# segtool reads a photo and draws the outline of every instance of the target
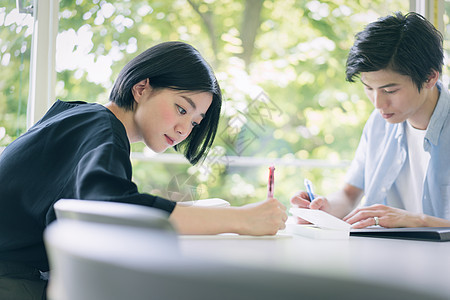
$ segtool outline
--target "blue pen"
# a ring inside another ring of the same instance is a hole
[[[312,186],[312,182],[309,180],[305,178],[304,180],[304,184],[306,188],[308,196],[310,200],[310,201],[314,200],[315,196],[314,195],[313,187]]]

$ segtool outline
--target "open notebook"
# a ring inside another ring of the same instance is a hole
[[[450,227],[425,227],[403,228],[383,228],[371,227],[373,228],[357,229],[353,229],[350,231],[350,235],[353,236],[376,237],[381,238],[410,239],[415,240],[442,241],[450,241]]]

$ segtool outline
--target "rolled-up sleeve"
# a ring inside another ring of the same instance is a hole
[[[132,169],[128,152],[118,146],[111,143],[106,143],[86,153],[79,162],[76,172],[76,184],[74,193],[78,199],[93,200],[101,200],[128,203],[149,206],[164,210],[171,213],[175,207],[176,203],[172,201],[156,196],[143,193],[139,193],[136,184],[131,180],[132,174]]]

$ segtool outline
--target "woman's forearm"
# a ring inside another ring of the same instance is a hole
[[[174,225],[180,234],[214,234],[239,231],[239,213],[236,208],[232,207],[220,208],[184,206],[177,205],[171,215],[170,220]]]
[[[275,235],[279,229],[284,229],[287,218],[286,207],[275,199],[272,198],[261,202],[250,204],[240,207],[226,207],[222,208],[208,207],[189,207],[177,205],[169,218],[180,234],[207,234],[234,233],[250,235]]]

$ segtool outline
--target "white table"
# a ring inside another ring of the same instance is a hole
[[[232,264],[254,266],[268,268],[290,272],[296,272],[322,276],[355,279],[414,290],[437,296],[446,299],[450,299],[450,242],[436,242],[357,237],[351,237],[347,240],[317,240],[295,235],[288,237],[262,237],[258,238],[235,236],[181,236],[179,242],[182,255],[186,257],[202,257]]]

